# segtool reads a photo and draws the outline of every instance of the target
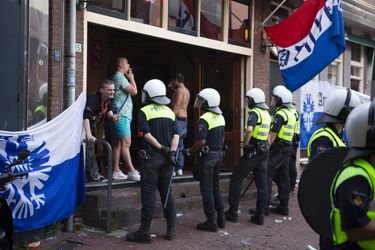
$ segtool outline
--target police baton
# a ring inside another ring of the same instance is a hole
[[[175,169],[175,165],[173,164],[172,170],[169,183],[166,196],[163,207],[166,208],[168,201],[170,193],[171,185],[172,185],[173,175]],[[178,159],[178,150],[177,148],[176,159],[176,163]]]

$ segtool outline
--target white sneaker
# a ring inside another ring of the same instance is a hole
[[[183,174],[183,173],[182,169],[178,169],[177,172],[177,176],[182,176]]]
[[[131,180],[136,181],[140,181],[140,175],[138,171],[136,170],[135,170],[131,172],[128,172],[128,179]]]
[[[115,171],[114,173],[113,171],[112,178],[114,180],[125,180],[127,179],[127,175],[123,174],[122,171]]]

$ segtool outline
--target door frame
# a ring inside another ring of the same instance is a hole
[[[226,119],[226,123],[232,121],[232,128],[233,128],[231,132],[225,132],[225,142],[228,146],[225,156],[223,170],[231,170],[235,167],[235,163],[239,161],[240,157],[241,135],[241,129],[242,131],[241,122],[242,109],[241,104],[241,90],[242,86],[241,79],[241,57],[237,55],[218,55],[216,56],[206,56],[199,59],[201,60],[195,60],[195,64],[196,80],[197,84],[194,85],[192,96],[192,101],[194,101],[196,96],[203,87],[203,66],[208,63],[232,63],[233,69],[232,83],[233,93],[232,103],[233,107],[233,114],[231,119],[229,118],[229,114],[223,114]],[[201,114],[198,110],[194,110],[194,120],[197,122]],[[195,139],[198,133],[198,130],[197,126],[194,126],[193,134]],[[220,92],[221,98],[222,99],[226,97]]]

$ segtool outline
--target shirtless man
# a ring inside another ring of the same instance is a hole
[[[177,73],[174,80],[167,86],[173,90],[172,101],[172,109],[176,116],[177,122],[176,122],[180,138],[179,142],[178,151],[178,162],[176,166],[174,166],[177,174],[179,176],[183,175],[184,157],[183,153],[184,147],[183,141],[186,136],[187,132],[187,110],[190,98],[190,94],[189,90],[185,87],[184,82],[184,75],[181,73]]]

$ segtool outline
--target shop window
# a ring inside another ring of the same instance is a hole
[[[201,0],[201,5],[200,36],[212,39],[218,40],[222,40],[223,36],[222,31],[223,9],[223,0]]]
[[[48,98],[48,41],[49,19],[49,6],[48,1],[29,1],[29,22],[28,61],[29,66],[28,71],[27,98],[27,126],[29,127],[38,123],[46,120],[47,116]]]
[[[230,10],[229,33],[229,43],[234,44],[250,47],[250,37],[251,27],[250,23],[251,17],[250,18],[251,3],[250,1],[238,0],[231,0],[230,3]]]
[[[179,32],[187,34],[196,35],[196,12],[197,0],[169,0],[169,18],[168,23],[169,29]]]
[[[144,23],[145,24],[149,24],[154,26],[161,27],[161,9],[162,11],[161,4],[162,0],[146,0],[142,1],[136,0],[132,0],[131,3],[131,20],[138,22]]]

